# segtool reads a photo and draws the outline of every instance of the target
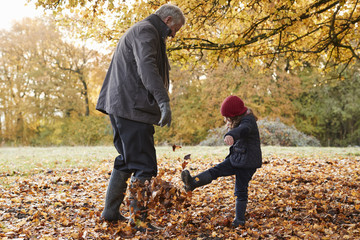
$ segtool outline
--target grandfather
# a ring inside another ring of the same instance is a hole
[[[156,12],[131,27],[119,40],[98,98],[96,109],[109,115],[113,130],[113,143],[119,154],[115,159],[106,195],[105,206],[101,216],[107,221],[125,220],[119,211],[120,206],[123,201],[127,187],[127,180],[132,176],[131,183],[139,182],[145,188],[144,183],[157,175],[157,161],[153,135],[155,131],[153,125],[170,126],[171,118],[170,100],[168,95],[169,81],[169,65],[165,43],[168,36],[174,37],[185,22],[185,18],[180,8],[171,4],[164,4]],[[136,196],[130,196],[132,216],[138,212],[146,213],[142,206],[146,205],[138,202]],[[142,214],[140,220],[146,220],[146,214]]]

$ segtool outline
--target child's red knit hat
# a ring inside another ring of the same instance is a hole
[[[223,102],[221,108],[221,114],[225,117],[231,117],[238,116],[243,114],[247,111],[247,107],[244,106],[244,103],[239,97],[235,96],[228,96]]]

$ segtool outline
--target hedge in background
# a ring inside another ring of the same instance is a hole
[[[298,131],[298,130],[291,126],[287,126],[279,120],[271,121],[267,119],[262,119],[257,122],[258,124],[260,135],[262,145],[283,146],[321,146],[319,141],[315,138]],[[213,146],[224,145],[223,141],[223,137],[227,130],[224,126],[223,127],[210,130],[208,135],[206,139],[200,143],[200,145]]]
[[[259,131],[260,131],[261,142],[263,145],[282,146],[321,146],[320,142],[315,138],[313,136],[309,136],[299,131],[293,126],[288,126],[281,122],[280,120],[270,121],[266,119],[258,120]]]
[[[85,146],[104,145],[112,144],[112,129],[107,116],[83,116],[77,117],[62,118],[42,126],[37,129],[37,134],[32,138],[31,143],[32,146],[72,146],[81,145]]]

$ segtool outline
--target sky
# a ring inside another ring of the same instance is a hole
[[[42,15],[43,13],[43,9],[39,8],[40,9],[36,9],[34,2],[34,0],[28,4],[27,5],[27,0],[0,0],[0,29],[10,30],[12,25],[14,21],[19,21],[25,17],[37,17]]]
[[[27,0],[0,0],[0,31],[4,29],[8,31],[11,30],[12,24],[16,21],[20,21],[27,16],[32,18],[37,17],[44,15],[44,9],[40,8],[36,9],[34,2],[37,0],[31,0],[31,2],[27,4]],[[87,47],[93,48],[98,50],[106,52],[106,48],[101,44],[96,43],[93,41],[88,41]],[[106,42],[105,45],[106,47]]]

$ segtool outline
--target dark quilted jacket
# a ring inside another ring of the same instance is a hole
[[[238,127],[235,128],[229,131],[225,136],[229,135],[234,138],[234,144],[230,148],[230,154],[226,157],[230,159],[231,163],[234,167],[239,168],[260,168],[262,164],[262,155],[261,151],[260,142],[259,132],[255,117],[251,113],[243,117]]]

